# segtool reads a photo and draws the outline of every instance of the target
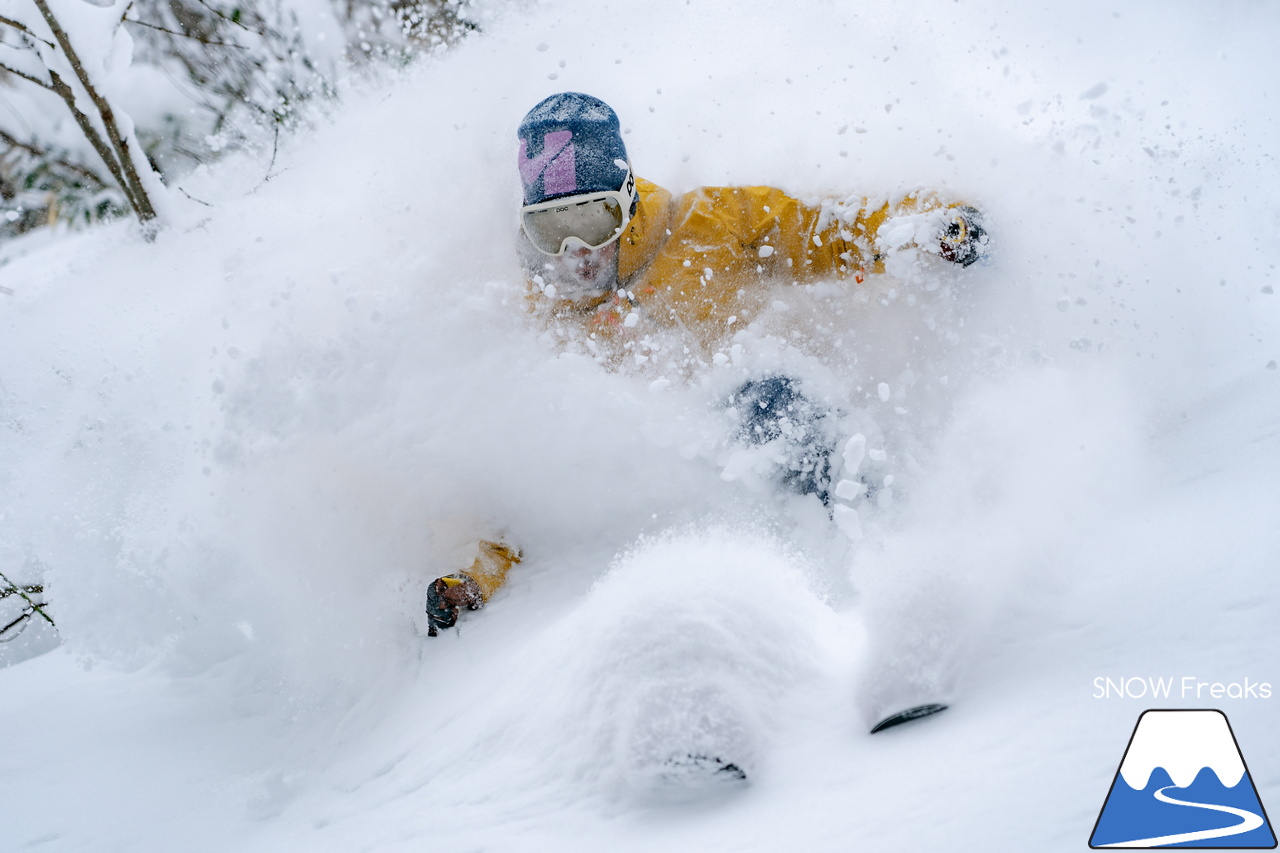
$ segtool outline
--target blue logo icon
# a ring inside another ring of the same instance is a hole
[[[1091,836],[1089,847],[1144,849],[1172,847],[1193,848],[1274,849],[1278,844],[1225,714],[1217,710],[1147,710],[1140,716]]]

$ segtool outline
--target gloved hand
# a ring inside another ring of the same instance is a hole
[[[438,577],[428,588],[426,603],[426,612],[428,619],[428,636],[438,636],[438,629],[448,629],[456,624],[459,608],[465,606],[470,610],[476,610],[483,606],[484,600],[480,588],[475,579],[463,573]]]
[[[952,219],[946,226],[940,239],[940,254],[946,260],[967,267],[982,258],[987,250],[989,239],[982,223],[982,213],[976,209],[968,206],[962,206],[951,209]]]

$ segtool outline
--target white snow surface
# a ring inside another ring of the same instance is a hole
[[[735,850],[1082,850],[1139,713],[1154,700],[1094,699],[1096,677],[1160,676],[1280,684],[1276,568],[1280,561],[1280,306],[1274,293],[1280,238],[1274,5],[1083,2],[1046,8],[1002,0],[765,4],[659,1],[627,5],[570,0],[511,8],[464,45],[388,86],[369,86],[314,132],[284,141],[273,162],[237,157],[189,176],[170,197],[171,224],[150,244],[128,223],[26,245],[0,272],[0,568],[16,582],[44,582],[63,643],[38,626],[0,650],[2,848],[75,851]],[[529,324],[515,252],[515,124],[544,95],[567,89],[591,92],[617,108],[636,172],[677,192],[705,184],[772,184],[808,198],[896,195],[927,187],[982,207],[994,242],[989,260],[963,271],[905,251],[864,288],[832,283],[790,289],[691,378],[650,363],[612,374]],[[720,400],[746,376],[788,371],[836,412],[842,442],[861,434],[866,454],[835,525],[814,498],[782,497],[768,484],[769,459],[734,448]],[[462,565],[473,538],[501,531],[527,555],[486,609],[430,641],[420,612],[427,582]],[[1264,804],[1280,795],[1275,699],[1222,699]],[[659,761],[670,746],[731,752],[751,782],[684,798]],[[936,717],[869,737],[878,709],[922,697],[952,704]],[[1159,707],[1208,707],[1176,693]]]

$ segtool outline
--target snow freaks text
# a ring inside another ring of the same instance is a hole
[[[1258,682],[1247,678],[1227,683],[1203,681],[1194,676],[1170,677],[1098,677],[1093,680],[1094,691],[1091,697],[1097,699],[1225,699],[1268,699],[1272,697],[1272,685],[1268,682]]]

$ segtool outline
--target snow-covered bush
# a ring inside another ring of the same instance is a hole
[[[11,109],[0,112],[0,240],[54,222],[85,224],[134,210],[143,222],[155,216],[154,172],[170,183],[196,166],[243,147],[274,148],[280,132],[295,129],[309,105],[334,100],[351,70],[403,66],[422,53],[443,49],[477,26],[466,17],[467,0],[124,0],[100,4],[82,0],[6,0],[0,4],[0,92]]]

